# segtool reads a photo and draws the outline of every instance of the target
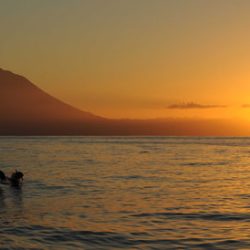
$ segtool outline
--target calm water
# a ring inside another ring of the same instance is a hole
[[[0,249],[132,249],[250,249],[250,138],[208,138],[142,137],[4,137],[0,138],[0,169],[8,173],[17,168],[25,172],[25,182],[22,190],[0,185]]]

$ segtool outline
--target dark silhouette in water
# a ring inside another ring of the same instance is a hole
[[[12,186],[18,187],[22,184],[24,175],[22,172],[15,170],[17,171],[13,172],[11,176],[9,177],[6,176],[4,172],[0,170],[0,183],[5,184],[10,184]]]

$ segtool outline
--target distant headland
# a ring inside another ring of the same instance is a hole
[[[140,135],[190,136],[217,135],[242,135],[241,130],[238,129],[238,125],[230,121],[220,120],[193,119],[175,118],[139,120],[127,119],[109,119],[80,110],[67,104],[48,94],[39,88],[24,77],[2,69],[0,69],[0,136],[13,135],[104,135]]]

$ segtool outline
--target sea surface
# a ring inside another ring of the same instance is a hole
[[[25,173],[24,185],[19,189],[3,185],[0,186],[0,249],[13,249],[17,250],[42,249],[170,249],[250,249],[250,138],[219,137],[77,137],[0,137],[0,169],[9,174],[17,168]]]

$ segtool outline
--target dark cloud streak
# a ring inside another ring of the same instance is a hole
[[[250,104],[244,104],[240,107],[245,108],[250,108]]]
[[[172,104],[168,106],[167,105],[167,109],[203,109],[220,108],[224,108],[228,106],[222,105],[206,105],[190,102],[187,103],[173,104]]]

